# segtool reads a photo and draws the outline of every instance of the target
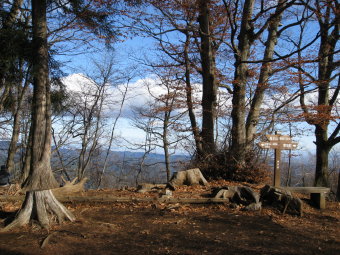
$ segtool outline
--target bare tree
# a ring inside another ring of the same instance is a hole
[[[114,137],[116,129],[117,124],[121,116],[123,111],[123,107],[126,99],[129,87],[129,84],[134,75],[135,74],[127,71],[126,70],[127,74],[122,74],[122,77],[119,78],[119,81],[123,81],[124,78],[124,84],[121,89],[119,88],[117,89],[119,92],[121,96],[121,101],[117,103],[119,103],[119,108],[118,113],[114,118],[110,133],[108,144],[108,146],[106,150],[105,156],[102,168],[99,178],[97,187],[98,189],[101,185],[103,178],[104,175],[107,169],[109,156],[111,152],[112,145],[115,137]]]
[[[339,6],[339,1],[323,1],[315,0],[313,4],[308,1],[303,1],[307,8],[312,11],[319,27],[320,41],[318,47],[318,55],[313,59],[307,58],[300,54],[296,66],[298,73],[298,80],[301,91],[304,92],[313,86],[317,91],[317,102],[310,104],[307,102],[305,93],[301,93],[300,100],[300,104],[303,111],[303,116],[306,122],[315,127],[316,160],[315,179],[314,185],[319,186],[329,186],[328,175],[329,162],[328,161],[329,153],[333,146],[340,142],[340,138],[339,134],[340,128],[340,123],[335,120],[339,117],[335,109],[338,101],[340,89],[340,78],[338,70],[339,60],[335,57],[339,50],[339,22],[340,18],[338,10]],[[315,63],[316,73],[308,68],[309,63]],[[332,127],[332,131],[328,130]]]
[[[231,133],[232,137],[230,150],[231,156],[241,168],[245,163],[245,157],[252,140],[253,141],[259,119],[261,107],[264,99],[265,91],[269,88],[270,82],[270,77],[275,73],[272,68],[275,46],[280,36],[284,30],[295,25],[290,23],[278,31],[284,11],[293,5],[294,1],[281,0],[274,4],[258,4],[253,0],[245,0],[242,6],[240,2],[224,1],[228,13],[228,17],[231,36],[227,43],[233,52],[235,57],[232,99],[232,110],[231,114],[232,122],[232,128]],[[257,74],[251,70],[250,63],[261,63],[257,84],[253,94],[249,94],[251,102],[247,103],[247,92],[246,88],[250,78]],[[257,42],[262,40],[262,37],[266,30],[267,38],[264,42],[263,57],[257,61],[251,61],[251,54],[257,51]],[[239,17],[238,15],[240,6],[243,14]],[[247,113],[249,106],[249,113]]]
[[[155,85],[146,84],[152,101],[149,101],[147,105],[135,108],[135,112],[134,125],[138,128],[143,130],[147,135],[149,143],[152,148],[159,147],[163,149],[164,153],[164,159],[167,181],[169,181],[171,176],[171,172],[170,165],[171,167],[170,157],[171,155],[170,150],[176,148],[177,145],[181,137],[175,135],[175,131],[180,132],[181,128],[181,118],[186,114],[186,110],[180,109],[184,104],[180,101],[183,97],[183,90],[181,90],[177,79],[173,80],[169,74],[165,74],[163,75],[158,75],[159,80],[159,84]],[[163,92],[159,94],[152,92],[156,85]]]
[[[195,142],[197,159],[201,159],[205,158],[204,153],[205,148],[207,156],[215,153],[216,149],[214,132],[215,128],[218,86],[221,85],[219,76],[220,72],[216,70],[216,56],[223,39],[226,35],[225,30],[226,25],[223,5],[218,1],[169,1],[165,2],[153,1],[149,1],[154,12],[146,11],[136,18],[136,26],[131,28],[145,35],[152,37],[157,41],[158,49],[160,53],[157,62],[151,61],[146,64],[156,68],[177,68],[177,78],[183,81],[186,89],[186,99],[188,111],[193,137]],[[192,84],[194,80],[202,85],[203,94],[200,102],[194,100]],[[196,116],[195,111],[199,102],[202,107],[202,121]],[[175,33],[178,34],[178,38],[170,35]]]

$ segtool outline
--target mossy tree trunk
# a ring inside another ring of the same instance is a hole
[[[32,137],[30,165],[29,174],[21,187],[26,191],[26,196],[21,208],[14,221],[7,226],[5,230],[26,224],[32,219],[37,220],[42,227],[48,228],[50,224],[49,219],[49,214],[55,214],[60,222],[64,219],[74,220],[74,216],[55,198],[51,190],[59,186],[54,177],[52,172],[50,163],[51,149],[51,120],[50,87],[48,76],[48,57],[47,34],[46,9],[46,0],[32,0],[33,43],[33,86],[34,84],[32,111],[32,127],[31,132]]]

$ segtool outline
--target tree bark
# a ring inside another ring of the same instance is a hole
[[[33,47],[33,83],[34,87],[33,94],[32,123],[32,144],[31,149],[30,172],[22,187],[26,193],[25,200],[19,212],[13,222],[8,225],[4,230],[8,230],[12,228],[26,224],[32,219],[36,219],[42,227],[48,228],[50,223],[48,211],[56,215],[60,223],[66,218],[72,221],[76,218],[63,205],[59,203],[52,193],[51,189],[59,187],[53,175],[50,164],[51,148],[51,113],[50,90],[48,77],[49,73],[48,68],[47,24],[46,17],[46,11],[47,7],[46,0],[32,0]]]
[[[51,211],[54,215],[56,215],[59,222],[61,222],[65,219],[74,220],[74,216],[70,213],[68,209],[65,207],[56,199],[51,190],[44,190],[42,191],[37,191],[27,192],[22,207],[17,215],[15,220],[5,227],[1,232],[5,231],[28,224],[32,216],[33,211],[36,215],[36,218],[42,227],[48,228],[50,224],[49,218],[47,212],[47,210]]]
[[[186,100],[188,111],[188,113],[191,125],[193,136],[195,141],[196,151],[197,157],[200,158],[203,156],[202,141],[202,140],[197,123],[196,118],[194,111],[192,95],[192,90],[190,74],[191,67],[190,69],[189,51],[190,37],[188,32],[187,30],[186,36],[186,40],[184,50],[185,72],[186,95]]]
[[[17,86],[18,87],[17,92],[16,107],[14,115],[12,134],[10,145],[8,151],[6,163],[7,168],[10,173],[14,171],[15,165],[14,159],[17,149],[17,143],[19,138],[20,126],[22,110],[22,104],[24,96],[28,87],[29,82],[28,79],[28,74],[26,77],[25,82],[23,87],[21,87],[21,82],[24,78],[22,76],[19,83]],[[31,72],[29,67],[27,71],[26,69],[27,74]],[[20,71],[23,72],[23,70]]]
[[[338,79],[338,85],[334,87],[332,95],[330,95],[330,88],[337,75],[333,75],[337,67],[335,56],[336,48],[339,38],[339,13],[334,12],[337,4],[332,1],[326,1],[326,4],[319,1],[315,1],[316,10],[310,5],[305,5],[316,13],[314,14],[319,24],[320,41],[319,46],[319,50],[317,58],[318,70],[317,77],[312,77],[312,81],[317,89],[318,99],[317,105],[313,106],[314,110],[310,111],[303,95],[300,96],[300,104],[303,111],[307,123],[315,126],[316,162],[314,185],[328,187],[329,183],[328,178],[328,159],[329,153],[333,146],[340,142],[339,132],[340,128],[338,124],[329,136],[328,130],[332,117],[332,110],[335,106],[335,102],[337,101],[340,89],[340,82]],[[300,86],[302,93],[304,90],[304,83],[300,80]],[[299,71],[304,71],[299,64]],[[309,72],[306,77],[311,77]]]
[[[246,86],[248,65],[244,62],[248,60],[250,52],[250,46],[253,40],[251,37],[253,30],[250,24],[255,0],[246,0],[244,4],[239,38],[239,42],[237,52],[235,52],[235,65],[234,63],[235,71],[233,85],[232,112],[231,111],[232,125],[231,133],[232,137],[231,147],[230,151],[233,158],[241,168],[245,163],[246,134],[245,125],[245,118],[246,102],[245,98],[246,94]]]
[[[259,120],[260,112],[260,108],[263,102],[265,92],[268,87],[268,81],[270,77],[272,69],[269,61],[273,59],[274,50],[277,42],[278,36],[278,28],[280,24],[284,9],[286,8],[285,0],[280,0],[274,14],[275,18],[270,22],[268,30],[268,36],[265,44],[266,46],[263,58],[264,62],[262,64],[259,77],[255,91],[254,97],[252,98],[249,113],[247,117],[246,124],[246,144],[248,148],[255,137],[256,132],[256,128]]]
[[[337,191],[336,196],[338,201],[340,201],[340,169],[338,173],[338,178]]]
[[[214,125],[216,117],[217,93],[217,87],[215,79],[215,61],[214,50],[212,46],[212,42],[209,23],[210,21],[210,14],[209,7],[210,1],[200,0],[199,5],[199,9],[200,13],[198,19],[200,27],[201,48],[200,50],[202,70],[203,85],[202,106],[203,111],[202,124],[202,147],[204,155],[214,154],[216,150],[214,138]]]
[[[10,173],[13,173],[15,169],[15,163],[14,158],[17,151],[17,144],[19,136],[20,127],[21,111],[22,110],[18,109],[14,116],[13,124],[12,135],[10,145],[8,150],[6,164],[7,168]]]
[[[170,162],[169,147],[168,136],[169,120],[170,116],[170,112],[169,111],[165,111],[164,113],[163,130],[163,136],[162,134],[163,142],[163,146],[165,163],[166,171],[167,182],[169,182],[171,177]],[[168,106],[168,102],[166,106],[167,108]]]
[[[16,20],[18,14],[20,10],[21,5],[23,4],[23,0],[14,0],[12,4],[12,6],[8,14],[4,19],[2,29],[4,30],[11,29]],[[5,100],[7,96],[10,89],[10,84],[6,82],[6,77],[9,70],[9,66],[6,64],[1,63],[2,61],[0,63],[0,88],[4,88],[4,90],[0,98],[0,111],[2,111],[3,103]]]
[[[316,145],[316,169],[315,174],[314,185],[317,187],[329,187],[328,174],[328,160],[329,152],[331,148],[327,145],[328,136],[327,131],[327,127],[326,129],[318,125],[315,127]]]
[[[30,126],[31,127],[27,128],[29,134],[26,140],[26,145],[24,158],[21,176],[20,179],[20,183],[23,183],[27,178],[29,174],[30,170],[31,153],[32,141],[32,127]]]

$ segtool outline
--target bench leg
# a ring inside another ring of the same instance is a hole
[[[311,199],[316,205],[319,209],[324,209],[326,208],[326,204],[325,193],[311,193],[310,197]]]

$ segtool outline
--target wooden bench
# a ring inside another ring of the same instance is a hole
[[[308,194],[310,194],[310,198],[315,204],[319,209],[325,209],[326,207],[326,194],[330,192],[330,188],[322,187],[281,187],[289,191],[294,192]]]

